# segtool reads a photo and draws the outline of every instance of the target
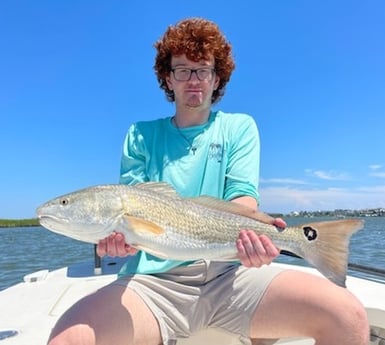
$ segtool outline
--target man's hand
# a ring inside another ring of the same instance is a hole
[[[114,232],[111,235],[104,239],[99,241],[97,248],[97,254],[101,257],[107,255],[113,257],[124,257],[130,255],[135,255],[138,250],[125,243],[125,239],[123,234]]]
[[[280,254],[279,250],[266,235],[257,235],[254,231],[250,230],[242,230],[239,235],[238,239],[236,243],[239,258],[242,264],[247,267],[260,267],[263,265],[268,265]]]
[[[268,236],[264,235],[257,235],[254,231],[250,230],[242,230],[239,235],[238,239],[236,243],[239,258],[242,264],[247,267],[260,267],[263,265],[268,265],[280,254],[280,250],[274,245]],[[271,217],[270,219],[267,219],[269,223],[283,229],[287,226],[284,220],[280,218],[275,218]]]

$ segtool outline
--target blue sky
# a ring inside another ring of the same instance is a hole
[[[58,195],[91,185],[117,182],[122,144],[128,126],[134,121],[173,115],[173,105],[166,101],[153,73],[154,51],[153,44],[169,25],[189,16],[200,16],[216,21],[232,44],[237,65],[224,97],[216,108],[224,111],[250,113],[259,125],[261,140],[261,209],[267,212],[290,212],[296,210],[319,210],[385,207],[385,2],[381,0],[364,1],[256,0],[230,2],[208,1],[102,1],[21,1],[6,0],[0,2],[0,152],[1,171],[0,188],[0,218],[26,218],[35,216],[35,208],[41,203]]]

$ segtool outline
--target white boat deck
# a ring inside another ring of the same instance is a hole
[[[25,277],[26,282],[20,283],[0,292],[0,345],[46,344],[49,333],[59,316],[77,300],[114,280],[123,260],[119,259],[103,259],[102,264],[102,274],[94,274],[93,262],[82,263],[50,272],[46,271],[40,271]],[[371,344],[385,345],[385,282],[380,280],[378,282],[348,276],[347,286],[364,304],[368,313],[371,326],[372,339]],[[239,340],[234,336],[215,329],[210,329],[196,334],[190,338],[178,340],[178,345],[196,345],[200,344],[221,345],[240,345]],[[305,345],[315,343],[310,339],[282,339],[277,344]],[[296,266],[296,268],[318,274],[314,269]],[[287,266],[287,265],[274,263],[274,265]]]

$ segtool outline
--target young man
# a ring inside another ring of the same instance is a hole
[[[127,344],[172,345],[180,337],[186,337],[205,327],[218,327],[238,335],[243,344],[258,343],[258,339],[273,339],[292,336],[312,336],[318,344],[363,345],[368,343],[369,330],[364,308],[349,292],[325,279],[294,270],[281,271],[267,266],[280,252],[267,236],[258,236],[246,229],[240,233],[236,244],[240,262],[215,262],[203,260],[188,262],[161,260],[143,252],[138,252],[127,244],[121,234],[115,233],[98,244],[99,255],[120,255],[135,254],[122,269],[118,280],[78,302],[61,317],[51,334],[49,344],[85,344],[112,345]],[[175,114],[169,117],[147,122],[134,123],[129,129],[124,145],[121,167],[121,183],[132,184],[149,181],[164,181],[173,185],[181,196],[191,197],[205,194],[229,200],[257,209],[258,205],[259,139],[257,127],[251,116],[212,111],[212,105],[222,97],[234,67],[230,45],[215,24],[204,19],[192,18],[171,26],[156,44],[157,54],[155,68],[160,85],[169,100],[175,103]],[[271,219],[273,224],[285,227],[284,221]]]

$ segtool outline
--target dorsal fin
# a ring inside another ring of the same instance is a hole
[[[190,201],[203,206],[214,209],[247,217],[264,223],[273,224],[274,222],[274,218],[265,213],[256,210],[244,205],[234,202],[223,200],[216,198],[208,196],[201,196],[194,198],[189,198]]]
[[[132,186],[139,189],[143,189],[151,191],[160,194],[162,194],[171,198],[180,198],[180,197],[174,188],[169,184],[165,182],[144,182]]]

